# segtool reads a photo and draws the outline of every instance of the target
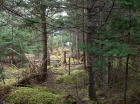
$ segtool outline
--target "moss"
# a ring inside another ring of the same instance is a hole
[[[57,73],[57,74],[61,75],[65,74],[65,70],[61,67],[57,67],[57,68],[52,66],[51,65],[48,69],[52,71],[53,73]]]
[[[81,70],[75,70],[71,72],[71,75],[65,74],[61,76],[58,76],[56,79],[57,83],[64,83],[65,85],[69,85],[76,86],[74,85],[82,86],[86,83],[84,82],[87,82],[88,78],[88,75],[85,71]]]
[[[19,88],[13,92],[6,98],[6,102],[10,103],[11,104],[62,104],[63,102],[62,103],[62,99],[61,95],[54,94],[50,91],[48,91],[50,90],[44,87],[42,90],[40,87],[32,88],[25,87],[27,88],[23,87],[22,87],[20,88]]]
[[[42,87],[38,86],[40,87],[35,87],[35,89],[38,89],[40,91],[45,92],[43,91],[48,92],[53,94],[57,94],[57,91],[54,89],[46,87]]]

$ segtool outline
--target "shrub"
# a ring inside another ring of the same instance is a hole
[[[88,82],[88,75],[85,71],[81,70],[75,70],[71,72],[71,75],[65,74],[61,76],[58,76],[56,79],[57,83],[64,83],[65,85],[72,86],[78,86],[76,85],[81,86],[82,86]]]
[[[38,87],[36,88],[31,88],[25,87],[27,88],[22,87],[20,88],[19,88],[15,91],[10,94],[6,99],[6,103],[7,102],[11,104],[62,104],[62,99],[61,95],[54,94],[48,91],[47,92],[47,88],[44,88],[42,89]],[[44,89],[46,90],[43,90]]]

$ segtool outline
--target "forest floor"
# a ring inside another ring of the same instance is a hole
[[[86,85],[83,85],[81,86],[79,80],[82,80],[79,78],[78,80],[79,75],[83,69],[83,64],[80,64],[76,59],[75,63],[72,59],[71,61],[70,70],[69,67],[69,63],[65,64],[62,64],[58,63],[61,61],[59,56],[55,57],[57,56],[52,55],[51,58],[51,64],[48,68],[48,78],[46,82],[40,83],[37,82],[31,79],[30,78],[31,82],[29,85],[24,85],[27,87],[39,87],[37,86],[43,87],[47,87],[53,89],[58,93],[63,93],[65,97],[66,96],[72,96],[73,99],[78,98],[76,99],[81,99],[79,98],[84,96],[82,95],[86,95],[86,96],[88,95],[84,93],[87,93],[87,87],[85,87]],[[31,73],[30,71],[28,72],[29,69],[25,67],[23,68],[18,68],[14,66],[9,65],[5,65],[5,76],[6,76],[5,80],[5,84],[4,85],[1,81],[0,86],[0,104],[2,103],[5,97],[7,97],[7,95],[9,95],[13,89],[16,89],[16,87],[12,88],[12,90],[11,89],[12,85],[16,85],[14,84],[21,80],[25,77],[26,77]],[[84,90],[86,91],[79,92],[81,88],[79,87],[82,87],[84,86],[84,88],[81,89]],[[80,93],[83,93],[81,96]],[[69,73],[71,74],[73,75],[69,75]],[[56,62],[58,61],[59,59],[59,62]],[[86,82],[82,83],[85,84],[85,83]],[[65,80],[66,77],[66,82]],[[79,103],[82,104],[84,103]],[[67,60],[68,62],[68,59]],[[69,77],[70,76],[72,77]],[[78,79],[75,79],[76,78]]]
[[[65,64],[62,64],[63,61],[60,59],[63,59],[62,55],[51,55],[51,64],[52,65],[48,66],[48,80],[42,83],[38,82],[34,79],[29,79],[27,80],[31,83],[25,83],[25,85],[22,85],[22,87],[16,87],[16,83],[25,78],[30,76],[32,74],[37,72],[36,68],[32,70],[28,67],[25,64],[25,67],[20,68],[14,67],[16,66],[6,65],[5,68],[5,75],[6,79],[5,80],[5,84],[2,83],[4,82],[0,82],[0,104],[7,99],[7,94],[8,96],[16,90],[20,89],[21,88],[21,92],[23,90],[27,91],[26,90],[30,92],[30,88],[35,90],[36,92],[36,88],[41,87],[41,89],[45,89],[43,91],[43,93],[46,92],[46,87],[50,89],[48,90],[52,92],[51,93],[63,96],[62,99],[65,100],[69,101],[70,102],[65,104],[96,104],[89,100],[88,95],[88,74],[86,70],[84,70],[84,68],[83,64],[79,63],[78,60],[71,60],[70,63],[70,70],[69,67],[69,63]],[[123,89],[121,88],[122,84],[121,73],[119,76],[120,79],[118,83],[116,80],[116,83],[117,87],[115,87],[109,91],[104,91],[104,89],[100,90],[97,87],[97,94],[98,98],[102,103],[100,104],[122,104],[123,102]],[[140,104],[139,102],[139,96],[135,94],[134,91],[130,90],[129,91],[130,95],[132,95],[131,93],[134,93],[133,96],[129,96],[132,97],[132,102],[138,102],[134,104]],[[138,89],[134,89],[134,87],[139,88],[136,86],[140,84],[138,83],[133,81],[129,88],[132,86],[134,90],[138,91],[136,93],[140,90]],[[24,96],[20,95],[16,95],[17,98],[18,96],[18,100],[22,99],[22,97],[26,97],[23,93]],[[17,99],[12,98],[16,103],[17,104],[22,104],[16,102]],[[27,88],[28,89],[22,89],[23,87]],[[27,94],[28,96],[28,92],[24,94]],[[68,63],[68,59],[67,57],[67,61]],[[39,98],[38,95],[37,98]],[[29,98],[25,99],[27,100]],[[70,72],[70,76],[69,74]]]

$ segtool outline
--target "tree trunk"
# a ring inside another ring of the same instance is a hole
[[[112,77],[111,79],[112,70],[111,72],[112,66],[111,58],[108,58],[108,85],[109,89],[112,88],[112,83],[111,85]]]
[[[87,69],[89,72],[89,98],[92,100],[96,100],[96,95],[95,80],[95,66],[97,59],[97,57],[94,52],[92,52],[89,48],[87,51]],[[87,26],[88,24],[87,29],[88,29],[87,36],[87,45],[91,47],[94,46],[93,41],[94,38],[96,33],[95,30],[95,24],[92,22],[94,18],[93,19],[92,13],[93,15],[93,10],[92,5],[93,7],[94,3],[92,0],[89,0],[87,1],[88,5],[87,14],[88,18],[87,16],[88,23]]]
[[[67,54],[65,50],[64,53],[64,59],[63,63],[66,64],[67,63],[66,60],[66,54]]]
[[[130,55],[128,55],[126,59],[126,64],[125,77],[125,81],[124,94],[124,104],[127,104],[127,96],[128,84],[129,70],[129,63]],[[129,7],[129,26],[130,30],[132,26],[132,9],[130,5]],[[127,39],[128,45],[130,41],[131,29],[128,33],[128,41]]]
[[[51,61],[50,57],[50,53],[51,55],[50,51],[48,51],[47,56],[47,65],[50,65],[51,64],[50,59]],[[47,48],[47,50],[48,50],[48,49]]]
[[[69,56],[69,76],[71,73],[71,61]]]
[[[85,45],[86,44],[85,37],[85,8],[83,8],[82,13],[83,11],[83,44]],[[86,52],[84,48],[83,50],[83,56],[84,68],[86,71]],[[86,7],[85,6],[85,0],[83,0],[83,7]]]
[[[41,79],[41,81],[45,81],[47,78],[47,53],[48,55],[47,50],[47,26],[46,21],[47,23],[46,18],[46,8],[44,4],[43,6],[43,0],[42,1],[41,5],[42,3],[41,10],[41,15],[42,27],[41,25],[42,29],[42,33],[43,47],[43,54],[42,63],[43,61],[42,66]]]
[[[126,59],[126,65],[125,76],[125,80],[124,84],[125,82],[124,93],[124,104],[127,104],[127,95],[128,83],[128,72],[129,60],[129,54]]]

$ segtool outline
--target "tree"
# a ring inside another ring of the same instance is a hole
[[[48,53],[47,44],[47,38],[48,40],[47,35],[47,28],[46,13],[46,5],[44,5],[44,0],[42,0],[41,3],[41,17],[42,27],[41,25],[42,29],[42,33],[43,47],[43,57],[42,62],[43,60],[42,66],[41,81],[44,81],[47,77],[47,60],[48,62],[47,57]]]
[[[95,66],[97,58],[97,57],[93,51],[89,50],[87,52],[87,69],[89,73],[89,96],[91,100],[96,99],[96,94],[95,79]],[[96,19],[91,15],[94,13],[93,8],[94,2],[92,0],[88,0],[87,3],[88,7],[87,12],[87,20],[89,24],[86,25],[88,25],[87,30],[88,32],[86,38],[87,36],[87,45],[89,45],[89,47],[94,46],[96,45],[94,43],[93,45],[93,40],[96,36],[95,24],[93,24],[93,19]]]

